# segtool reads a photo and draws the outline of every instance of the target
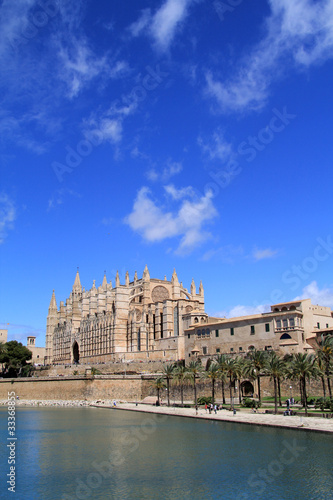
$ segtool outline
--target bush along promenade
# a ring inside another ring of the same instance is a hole
[[[266,407],[266,412],[275,414],[279,412],[285,415],[320,415],[332,417],[333,411],[333,400],[331,382],[333,371],[333,335],[322,337],[313,354],[302,353],[290,354],[283,356],[274,351],[263,351],[251,350],[245,357],[223,354],[213,357],[203,366],[200,358],[193,360],[187,365],[182,360],[175,363],[164,364],[162,373],[152,383],[157,395],[156,405],[161,405],[161,395],[166,395],[166,403],[169,407],[172,391],[175,405],[175,388],[179,396],[180,406],[184,408],[184,389],[192,386],[193,394],[193,403],[196,408],[201,405],[209,405],[214,407],[217,399],[222,403],[218,406],[232,410],[244,408],[249,408],[255,413],[262,407]],[[287,400],[282,401],[281,390],[281,384],[286,381],[297,386],[300,397],[296,400],[288,396]],[[322,392],[322,397],[313,397],[308,394],[309,383],[315,380],[320,381]],[[269,378],[273,388],[273,395],[269,397],[262,397],[261,381],[265,378]],[[244,381],[249,381],[257,386],[256,397],[252,394],[242,395]],[[204,382],[209,395],[197,397],[197,385]]]

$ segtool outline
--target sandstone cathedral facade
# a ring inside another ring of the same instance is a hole
[[[53,290],[47,318],[46,343],[46,364],[80,363],[91,363],[138,360],[173,360],[184,359],[185,353],[184,331],[194,324],[207,322],[207,315],[204,311],[204,290],[201,282],[197,293],[193,279],[189,291],[179,282],[175,269],[170,281],[151,278],[147,266],[139,280],[136,271],[132,282],[127,271],[124,284],[120,283],[119,273],[117,272],[114,285],[108,283],[105,275],[102,283],[97,289],[94,282],[92,288],[86,291],[81,285],[79,271],[77,271],[72,291],[65,303],[61,302],[58,310],[55,294]]]

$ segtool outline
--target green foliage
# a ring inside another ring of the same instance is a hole
[[[25,374],[29,373],[29,369],[22,370],[27,365],[27,361],[31,360],[32,356],[31,351],[20,343],[16,341],[9,341],[2,346],[0,357],[0,363],[3,363],[5,366],[4,376],[7,377],[28,376]]]
[[[315,402],[315,408],[320,408],[322,412],[323,411],[327,409],[328,410],[333,411],[333,397],[327,397],[325,398],[321,397],[323,398],[317,398]]]
[[[212,397],[210,396],[206,397],[204,396],[197,398],[197,404],[200,405],[211,404],[212,402]]]
[[[91,370],[91,375],[95,376],[96,375],[100,375],[102,374],[100,370],[99,371],[96,367],[92,367]]]
[[[74,370],[73,373],[74,376],[78,375],[78,370]]]
[[[249,398],[244,398],[242,401],[241,405],[244,407],[249,408],[256,408],[254,409],[260,408],[261,404],[260,401],[257,401],[253,399]]]

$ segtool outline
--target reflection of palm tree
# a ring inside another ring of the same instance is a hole
[[[333,335],[328,335],[326,336],[321,336],[321,340],[319,343],[317,342],[316,352],[318,365],[321,365],[321,368],[324,370],[327,381],[329,396],[332,397],[331,385],[330,382],[330,376],[332,375],[333,353]],[[324,395],[325,393],[325,383],[323,383]]]
[[[314,355],[310,354],[302,353],[298,353],[293,356],[290,364],[289,371],[291,377],[300,381],[301,386],[303,394],[304,402],[305,413],[307,416],[307,401],[306,380],[309,380],[313,377],[317,377],[317,370],[314,364],[315,360]]]
[[[196,383],[196,379],[202,371],[202,366],[200,361],[199,360],[195,360],[190,362],[187,368],[187,373],[186,377],[193,383],[194,395],[194,401],[196,407],[197,405],[197,394]]]
[[[207,370],[203,372],[203,378],[207,378],[211,380],[212,386],[212,404],[214,404],[215,394],[215,384],[216,380],[220,377],[219,366],[215,362],[210,364],[208,369]]]
[[[162,366],[164,367],[162,368],[163,374],[166,379],[167,385],[167,394],[168,406],[170,406],[170,380],[172,380],[174,373],[175,365],[172,363],[170,363]]]
[[[277,413],[278,403],[277,398],[278,400],[278,389],[277,385],[278,379],[282,377],[285,372],[285,362],[272,350],[267,357],[265,370],[266,374],[270,376],[271,380],[273,379],[274,385],[274,392],[275,410],[275,414]]]
[[[152,386],[156,389],[157,393],[157,397],[158,407],[160,404],[160,390],[164,389],[166,386],[163,377],[158,377],[152,382]]]
[[[182,408],[184,406],[183,397],[183,392],[184,384],[186,377],[187,370],[185,366],[183,365],[179,365],[175,367],[173,374],[173,378],[176,384],[180,386],[181,404]]]
[[[246,373],[250,378],[257,380],[258,388],[258,392],[259,402],[261,402],[261,387],[260,380],[261,374],[265,366],[266,359],[267,355],[264,351],[259,351],[255,350],[249,352],[247,357],[248,363]]]

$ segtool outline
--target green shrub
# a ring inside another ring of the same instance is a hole
[[[244,398],[242,401],[241,405],[244,407],[249,408],[253,408],[257,409],[258,408],[262,405],[261,404],[260,402],[250,398]]]
[[[203,405],[212,403],[212,397],[206,397],[202,396],[197,399],[197,404],[199,405]]]

